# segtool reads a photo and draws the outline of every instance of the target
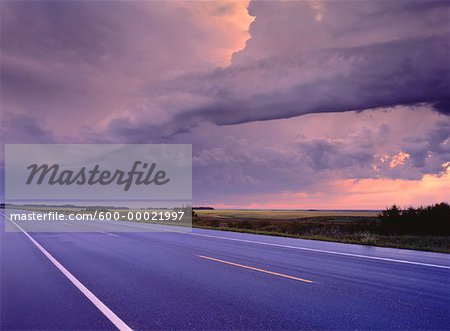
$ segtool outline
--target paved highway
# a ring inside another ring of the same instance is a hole
[[[47,232],[27,233],[26,225],[18,223],[19,228],[1,216],[1,330],[20,329],[142,329],[158,330],[181,329],[333,329],[450,329],[450,260],[447,254],[421,252],[216,231],[195,229],[193,233],[169,232],[167,227],[160,227],[158,232],[125,232],[134,227],[134,231],[156,226],[134,223],[120,224],[112,231],[105,231],[104,225],[93,222],[89,224],[89,232]],[[14,226],[18,232],[4,232],[5,223]],[[60,227],[69,229],[75,225],[63,221]]]

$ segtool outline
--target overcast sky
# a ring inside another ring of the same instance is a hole
[[[193,143],[194,204],[220,207],[265,208],[379,209],[393,203],[417,205],[449,200],[450,182],[450,3],[446,1],[310,1],[139,2],[111,1],[14,1],[1,3],[1,95],[3,140],[9,143]]]

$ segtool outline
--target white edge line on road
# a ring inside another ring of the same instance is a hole
[[[450,266],[418,262],[406,260],[402,260],[390,258],[381,257],[350,253],[341,252],[318,249],[296,246],[287,245],[264,242],[242,239],[226,237],[203,234],[199,233],[170,230],[162,229],[153,227],[152,229],[172,233],[177,233],[200,236],[226,240],[256,244],[277,247],[293,249],[314,252],[336,255],[352,257],[375,260],[389,262],[400,263],[405,264],[414,265],[444,269],[450,270]],[[138,228],[148,229],[148,226],[141,226],[133,224],[126,224],[125,221],[122,225]]]
[[[317,249],[286,245],[271,243],[254,241],[250,240],[241,239],[224,237],[195,233],[189,233],[187,234],[202,236],[235,241],[265,245],[277,247],[287,248],[308,251],[324,253],[338,255],[369,259],[391,262],[401,263],[415,265],[431,267],[446,269],[450,269],[450,266],[439,265],[405,260],[401,260],[388,258],[371,256],[349,253],[332,251]]]
[[[123,321],[110,309],[99,299],[87,288],[74,276],[62,265],[44,248],[23,229],[12,220],[8,219],[11,222],[20,230],[24,233],[31,242],[53,263],[82,293],[86,297],[120,330],[133,330]]]
[[[106,232],[100,231],[98,231],[96,232],[104,234],[115,237],[119,237],[119,235],[114,234]]]
[[[318,249],[287,245],[257,241],[242,239],[226,237],[203,234],[199,233],[178,231],[173,230],[159,229],[155,230],[161,231],[178,233],[192,235],[214,238],[218,239],[249,243],[277,247],[293,249],[314,252],[330,254],[344,256],[360,258],[382,261],[414,265],[437,268],[446,269],[450,270],[450,266],[426,263],[382,257],[372,256],[350,253],[341,252]],[[149,228],[145,227],[131,224],[123,224],[123,225],[141,228]]]

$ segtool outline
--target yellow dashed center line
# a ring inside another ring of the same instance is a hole
[[[255,271],[261,272],[272,275],[290,279],[307,283],[313,283],[313,281],[288,275],[270,271],[262,269],[244,265],[231,262],[218,259],[206,256],[198,255],[198,257],[209,260],[221,263],[230,265],[247,269]]]

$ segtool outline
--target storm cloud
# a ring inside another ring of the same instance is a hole
[[[194,156],[194,193],[200,201],[219,201],[226,195],[231,202],[237,195],[282,194],[302,191],[314,194],[327,187],[339,180],[396,180],[419,181],[427,176],[444,177],[450,164],[450,65],[450,6],[447,1],[311,1],[144,2],[100,1],[63,1],[3,2],[1,8],[1,79],[2,135],[6,143],[193,143]]]

